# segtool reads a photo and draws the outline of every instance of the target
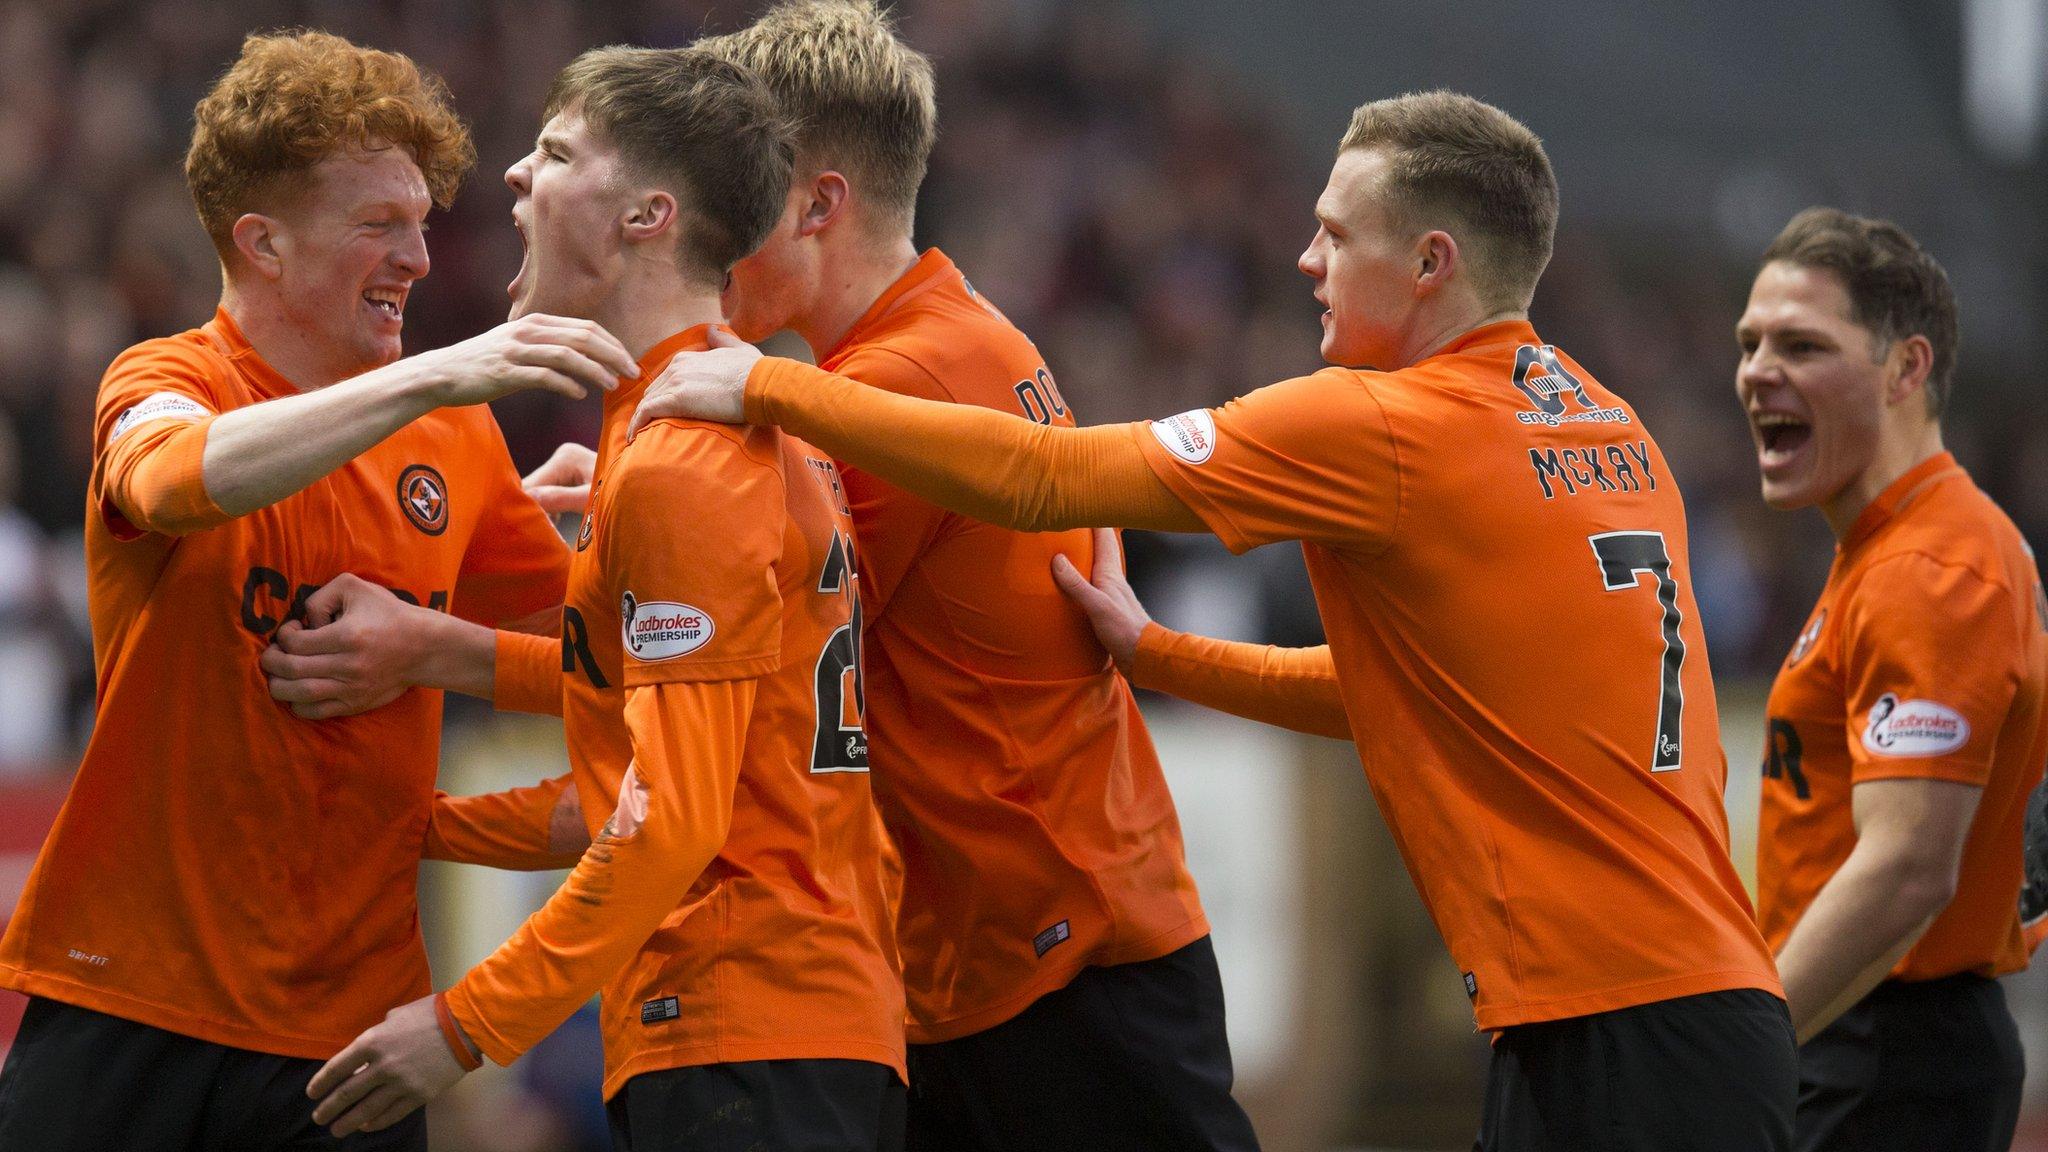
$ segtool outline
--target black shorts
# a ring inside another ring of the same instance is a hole
[[[1793,1028],[1783,1000],[1759,990],[1741,989],[1678,998],[1597,1014],[1503,1029],[1495,1041],[1477,1152],[1783,1152],[1790,1147],[1797,1078]]]
[[[1065,987],[1043,996],[1017,1017],[973,1035],[909,1049],[911,1084],[908,1143],[911,1152],[1045,1152],[1058,1148],[1101,1152],[1250,1152],[1259,1146],[1249,1120],[1231,1095],[1233,1072],[1225,1030],[1223,996],[1213,948],[1206,936],[1162,958],[1114,966],[1085,968]]]
[[[1943,1152],[2004,1152],[2012,1143],[2020,1107],[2024,1060],[2018,1033],[1999,982],[1972,974],[1922,982],[1887,981],[1801,1048],[1796,1148],[1801,1152],[1939,1150]]]
[[[867,1061],[838,1059],[793,1059],[737,1062],[664,1069],[632,1076],[606,1104],[615,1152],[902,1152],[905,1088],[893,1068]]]
[[[306,1085],[325,1061],[281,1056],[225,1046],[52,1000],[32,998],[0,1077],[0,1152],[424,1152],[428,1147],[423,1109],[385,1130],[337,1139],[313,1121]]]

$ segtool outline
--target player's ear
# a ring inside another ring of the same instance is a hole
[[[848,208],[851,191],[849,182],[840,172],[830,169],[821,170],[810,182],[806,198],[799,215],[799,237],[806,237],[816,234],[840,217]]]
[[[1887,383],[1885,400],[1888,405],[1896,405],[1909,399],[1917,401],[1925,387],[1933,366],[1933,355],[1931,343],[1925,336],[1917,333],[1895,341],[1888,357],[1891,369]]]
[[[1455,239],[1448,233],[1441,230],[1432,230],[1417,240],[1415,248],[1416,292],[1418,296],[1427,295],[1444,287],[1457,268],[1461,256]]]
[[[276,280],[282,275],[282,260],[279,254],[281,228],[278,221],[273,218],[254,213],[246,213],[237,219],[231,229],[231,237],[236,249],[246,263],[265,279]]]
[[[641,243],[654,239],[676,225],[680,208],[674,196],[666,190],[652,189],[641,194],[629,204],[621,224],[622,230],[628,242]]]

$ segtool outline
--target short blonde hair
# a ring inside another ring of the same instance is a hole
[[[300,189],[312,168],[339,150],[376,144],[404,148],[420,168],[434,203],[445,210],[477,157],[467,129],[453,112],[446,84],[403,55],[360,47],[337,35],[304,30],[247,36],[238,59],[198,104],[186,165],[186,181],[202,223],[223,258],[233,252],[232,228],[238,216]]]
[[[799,164],[816,168],[835,167],[849,175],[866,197],[907,230],[914,220],[915,202],[935,139],[937,114],[934,73],[929,59],[897,38],[890,16],[869,0],[783,0],[746,29],[698,41],[696,46],[737,62],[762,77],[798,124]]]
[[[1388,208],[1400,219],[1422,227],[1448,216],[1472,257],[1470,264],[1483,301],[1492,308],[1526,308],[1552,253],[1558,209],[1557,181],[1539,137],[1498,107],[1461,94],[1439,90],[1375,101],[1357,108],[1338,150],[1384,149],[1392,160],[1384,186]]]

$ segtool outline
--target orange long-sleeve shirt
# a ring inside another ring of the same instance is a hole
[[[570,758],[594,841],[567,882],[507,943],[448,990],[448,1009],[488,1057],[506,1064],[601,988],[607,1097],[638,1073],[701,1063],[831,1057],[877,1062],[903,1073],[903,997],[881,874],[882,834],[869,789],[859,681],[858,586],[844,495],[830,459],[773,430],[660,421],[626,446],[622,429],[649,381],[677,349],[705,346],[701,327],[674,336],[647,353],[640,381],[608,396],[595,482],[572,568],[555,667]],[[534,645],[501,638],[496,693],[540,704],[548,674]]]
[[[780,425],[859,467],[954,509],[1014,526],[1048,530],[1094,524],[1212,531],[1236,552],[1283,539],[1302,542],[1357,746],[1382,812],[1464,979],[1480,1028],[1494,1029],[1742,986],[1783,992],[1729,854],[1716,705],[1689,575],[1684,507],[1660,451],[1626,404],[1520,320],[1470,330],[1418,364],[1391,374],[1334,368],[1258,390],[1223,407],[1114,428],[1071,430],[885,394],[790,361],[763,359],[746,382],[746,419]]]
[[[1300,649],[1225,641],[1174,631],[1151,622],[1142,631],[1131,668],[1131,683],[1234,715],[1283,728],[1343,740],[1353,738],[1333,662],[1328,645]]]
[[[543,796],[435,799],[441,693],[417,689],[359,717],[306,722],[272,699],[257,660],[277,627],[326,581],[350,572],[421,604],[493,625],[561,602],[569,555],[547,518],[520,490],[517,471],[487,408],[452,409],[425,416],[293,496],[230,520],[206,496],[201,469],[206,432],[216,414],[295,393],[222,312],[202,328],[128,349],[109,369],[98,392],[85,544],[97,683],[98,721],[56,825],[42,849],[0,946],[0,984],[212,1042],[295,1057],[324,1059],[430,985],[416,902],[419,860],[428,852],[530,866],[561,862],[547,853]]]

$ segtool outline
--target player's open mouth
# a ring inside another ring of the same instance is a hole
[[[375,311],[393,320],[402,320],[403,298],[400,293],[386,289],[372,289],[362,294],[362,299]]]
[[[1795,416],[1779,413],[1760,413],[1751,417],[1760,452],[1760,461],[1764,467],[1769,468],[1789,463],[1812,439],[1812,427]]]

